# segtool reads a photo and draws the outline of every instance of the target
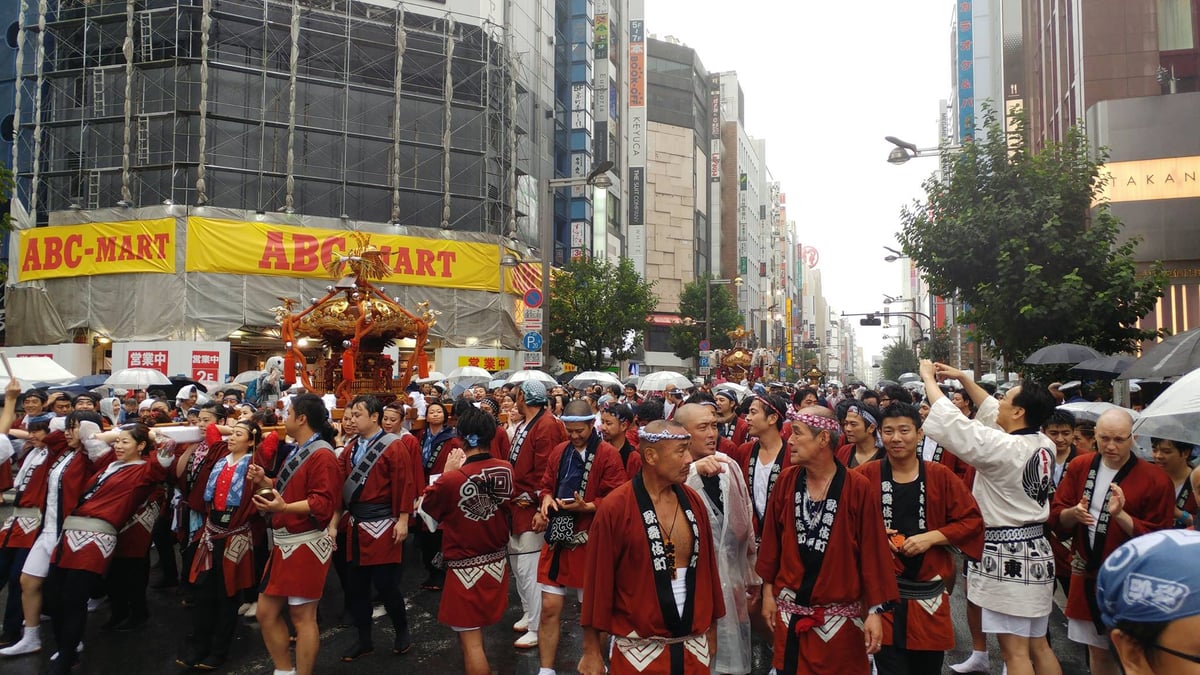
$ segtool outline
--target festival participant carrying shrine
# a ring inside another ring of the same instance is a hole
[[[638,432],[643,463],[639,474],[610,493],[599,508],[589,530],[588,558],[580,613],[585,642],[578,670],[583,675],[605,674],[600,633],[612,634],[614,643],[608,672],[614,675],[631,674],[653,675],[709,673],[711,661],[716,651],[716,622],[726,612],[713,545],[711,526],[703,500],[694,490],[683,485],[690,467],[689,435],[679,423],[657,420]]]
[[[906,675],[910,673],[941,673],[945,653],[956,645],[950,607],[950,594],[946,583],[956,572],[952,547],[962,551],[969,559],[978,560],[983,550],[983,520],[976,503],[965,484],[952,471],[940,463],[921,459],[918,453],[922,421],[918,410],[909,403],[893,403],[881,412],[880,427],[887,457],[861,465],[855,470],[868,478],[879,492],[884,524],[894,558],[894,569],[901,599],[892,612],[885,613],[883,646],[874,659],[880,675]]]
[[[508,582],[507,549],[510,533],[508,508],[513,494],[513,471],[507,459],[493,458],[489,452],[492,437],[497,433],[496,421],[488,414],[470,407],[458,418],[457,427],[465,447],[449,452],[445,470],[437,481],[426,489],[421,504],[421,511],[443,526],[442,553],[448,571],[439,606],[438,621],[451,627],[457,634],[464,657],[464,669],[467,675],[488,675],[492,672],[483,647],[482,628],[499,621],[508,607]]]
[[[288,435],[301,443],[284,458],[284,463],[275,479],[268,478],[262,466],[253,465],[248,469],[256,486],[254,506],[268,514],[272,544],[258,599],[257,616],[265,644],[278,672],[312,675],[319,646],[319,632],[316,617],[317,609],[333,554],[337,521],[335,516],[341,505],[341,472],[330,442],[336,437],[324,402],[314,394],[302,394],[294,398],[285,426]],[[282,615],[285,604],[296,633],[294,670],[289,645],[289,632]]]
[[[756,570],[763,580],[762,614],[774,631],[774,667],[783,675],[840,673],[866,675],[872,671],[867,656],[878,652],[883,641],[882,612],[899,598],[891,554],[887,544],[877,486],[867,478],[844,467],[833,458],[841,427],[829,409],[815,406],[792,414],[789,450],[793,464],[780,477],[765,514]]]
[[[419,485],[412,473],[411,455],[400,436],[386,433],[380,425],[384,406],[375,396],[361,394],[351,402],[349,413],[357,431],[357,438],[347,442],[340,459],[343,477],[342,500],[349,519],[346,551],[338,553],[346,557],[348,578],[347,590],[358,639],[342,657],[342,661],[350,662],[373,651],[372,628],[372,585],[382,599],[395,631],[393,654],[406,654],[412,644],[404,600],[399,588],[403,545],[408,533],[409,519]]]
[[[113,459],[87,483],[77,505],[62,522],[62,532],[56,547],[47,582],[47,605],[51,612],[59,657],[52,659],[49,672],[68,674],[78,657],[77,649],[86,629],[87,603],[90,592],[108,570],[117,546],[118,532],[146,502],[151,493],[167,478],[168,468],[174,461],[174,442],[167,439],[159,448],[158,454],[149,461],[142,458],[156,444],[151,430],[140,423],[121,427],[112,449]]]

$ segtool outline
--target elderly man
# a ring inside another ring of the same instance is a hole
[[[1095,675],[1116,675],[1119,671],[1109,649],[1110,642],[1102,623],[1095,590],[1097,573],[1107,557],[1125,541],[1150,532],[1170,528],[1174,520],[1174,487],[1169,477],[1158,467],[1133,455],[1132,418],[1126,411],[1113,409],[1102,414],[1096,425],[1096,436],[1099,452],[1078,457],[1071,461],[1054,497],[1050,523],[1062,535],[1073,536],[1071,559],[1072,581],[1066,610],[1069,639],[1088,646],[1090,670]]]
[[[840,434],[840,425],[827,408],[813,407],[791,414],[790,458],[794,466],[784,469],[765,513],[756,570],[762,578],[762,614],[775,634],[773,666],[782,673],[822,675],[831,673],[865,675],[872,671],[867,656],[880,650],[883,634],[881,611],[899,599],[891,552],[888,548],[877,485],[834,460]]]
[[[957,368],[922,359],[920,370],[931,408],[924,424],[925,431],[977,471],[972,490],[985,522],[983,559],[968,564],[967,599],[981,607],[982,632],[996,634],[1010,675],[1059,675],[1061,669],[1045,638],[1054,591],[1054,560],[1045,532],[1053,486],[1054,444],[1039,430],[1054,410],[1054,400],[1045,386],[1027,381],[1009,390],[999,402]],[[977,409],[974,419],[963,414],[938,387],[938,378],[958,380]],[[986,664],[987,653],[976,651],[967,663],[951,667],[958,672],[971,672]]]
[[[611,492],[599,507],[589,532],[588,558],[580,620],[584,630],[584,647],[578,670],[582,675],[604,675],[601,633],[615,637],[608,672],[615,675],[682,673],[708,673],[717,648],[716,621],[726,613],[707,511],[701,496],[683,484],[690,466],[689,435],[677,422],[657,420],[639,431],[642,468],[638,475]]]
[[[751,628],[748,604],[748,591],[757,594],[762,583],[753,569],[756,557],[756,542],[749,494],[740,468],[735,460],[717,451],[719,436],[716,417],[711,404],[685,404],[676,411],[675,421],[682,425],[691,436],[689,447],[692,463],[686,484],[702,497],[709,517],[726,609],[726,615],[717,621],[717,638],[720,648],[712,665],[713,673],[751,673]]]

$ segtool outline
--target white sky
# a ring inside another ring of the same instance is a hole
[[[893,135],[923,147],[937,146],[938,101],[950,96],[951,45],[950,30],[954,3],[949,0],[868,0],[859,3],[764,0],[646,0],[647,34],[673,36],[696,50],[709,72],[736,70],[746,99],[746,124],[749,134],[767,141],[767,168],[786,194],[789,219],[796,222],[802,242],[819,248],[824,296],[839,313],[882,310],[882,294],[901,294],[901,263],[885,263],[883,245],[896,246],[900,207],[923,195],[919,184],[936,168],[932,159],[915,160],[898,167],[885,162],[891,147],[883,136]],[[884,345],[882,329],[857,325],[853,326],[868,362]]]

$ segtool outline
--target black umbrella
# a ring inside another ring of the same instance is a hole
[[[1076,364],[1091,359],[1102,356],[1098,351],[1084,345],[1069,343],[1062,343],[1045,347],[1036,351],[1022,362],[1026,365],[1043,365]]]
[[[1142,356],[1120,374],[1120,379],[1143,378],[1157,378],[1181,376],[1200,367],[1200,327],[1167,338],[1146,350]]]
[[[152,388],[160,389],[169,397],[175,397],[182,388],[189,385],[194,385],[198,392],[208,393],[208,389],[206,385],[184,375],[183,374],[169,376],[172,385],[157,386]]]
[[[1114,379],[1130,366],[1135,360],[1133,356],[1119,355],[1111,355],[1094,358],[1083,361],[1070,368],[1068,372],[1072,376],[1084,379],[1105,380]]]

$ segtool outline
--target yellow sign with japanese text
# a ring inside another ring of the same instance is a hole
[[[17,232],[18,258],[17,280],[21,282],[46,279],[126,273],[162,273],[171,274],[175,272],[175,220],[171,218],[30,228]]]

